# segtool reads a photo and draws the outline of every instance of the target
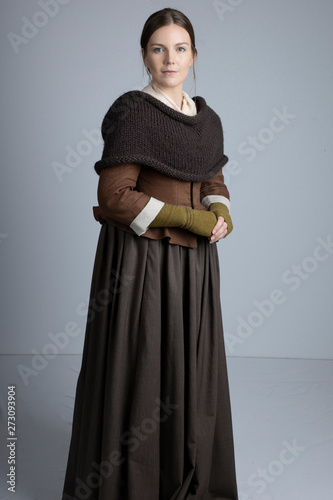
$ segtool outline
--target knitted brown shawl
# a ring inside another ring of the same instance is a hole
[[[103,119],[102,128],[102,134],[104,141],[104,148],[101,160],[95,163],[95,170],[99,174],[102,169],[124,163],[136,163],[151,167],[168,176],[187,181],[204,181],[216,175],[228,161],[228,157],[224,155],[223,142],[223,132],[220,118],[206,103],[202,97],[196,97],[197,114],[193,116],[186,115],[168,106],[149,94],[139,91],[130,91],[119,97],[112,105]]]

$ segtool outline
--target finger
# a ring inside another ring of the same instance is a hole
[[[215,236],[217,236],[227,231],[227,225],[224,221],[219,228],[217,232],[216,230]]]
[[[224,222],[217,232],[215,233],[210,237],[210,241],[212,242],[217,241],[225,237],[227,233],[227,224]]]
[[[221,216],[219,216],[215,225],[212,231],[212,234],[214,234],[218,232],[222,227],[224,223],[224,218]]]

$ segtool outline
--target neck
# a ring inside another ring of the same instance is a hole
[[[160,90],[165,93],[168,97],[172,99],[181,110],[182,107],[183,97],[183,93],[182,86],[173,88],[165,88],[157,86],[152,80],[151,85],[157,89]]]

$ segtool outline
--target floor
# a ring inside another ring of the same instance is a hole
[[[307,360],[228,357],[228,366],[233,418],[239,496],[239,500],[333,500],[333,360]],[[75,387],[82,356],[74,355],[59,355],[48,359],[23,356],[1,356],[0,373],[2,391],[0,402],[2,429],[0,438],[2,449],[0,457],[1,475],[0,498],[4,500],[60,500],[70,436]],[[15,385],[16,399],[16,438],[14,451],[16,460],[16,490],[14,495],[7,489],[6,478],[9,468],[7,461],[10,451],[7,438],[7,386]]]

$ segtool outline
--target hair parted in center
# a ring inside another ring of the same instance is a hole
[[[192,24],[186,15],[178,10],[170,8],[165,8],[152,14],[145,22],[142,32],[140,42],[143,53],[146,54],[149,41],[155,31],[164,26],[168,26],[172,24],[175,24],[185,29],[189,34],[191,42],[191,48],[194,59],[197,55],[197,50],[195,46],[195,36]],[[193,69],[194,81],[196,84],[194,63],[193,64]],[[149,71],[148,74],[150,77]]]

